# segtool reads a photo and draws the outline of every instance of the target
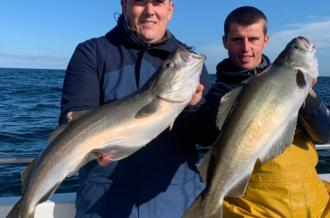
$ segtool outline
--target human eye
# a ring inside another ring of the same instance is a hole
[[[261,39],[258,37],[250,37],[249,40],[250,42],[255,43],[253,42],[257,42]]]
[[[136,5],[143,5],[145,2],[145,0],[133,0],[133,4]]]
[[[155,0],[154,3],[155,1],[155,5],[161,5],[165,3],[165,0]]]
[[[243,40],[242,37],[233,37],[232,36],[231,41],[235,42],[238,42]]]
[[[166,0],[150,0],[152,1],[144,0],[134,0],[133,3],[136,4],[140,5],[145,4],[150,2],[155,5],[159,5],[164,4]]]

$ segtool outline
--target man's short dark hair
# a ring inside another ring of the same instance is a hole
[[[264,34],[267,35],[267,28],[268,22],[267,18],[264,13],[260,10],[254,7],[250,6],[244,6],[235,9],[227,16],[224,25],[224,34],[225,38],[228,34],[230,29],[230,24],[235,23],[245,26],[247,26],[256,23],[261,20],[264,20]]]

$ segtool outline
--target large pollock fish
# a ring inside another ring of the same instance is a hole
[[[316,51],[315,46],[307,39],[303,37],[297,37],[290,42],[275,61],[269,71],[255,77],[246,83],[243,87],[237,88],[226,94],[221,101],[217,119],[217,123],[220,133],[211,150],[206,154],[199,167],[202,176],[206,183],[206,188],[185,213],[184,218],[223,218],[223,205],[225,197],[237,197],[244,194],[256,161],[263,163],[278,156],[292,143],[297,123],[298,111],[303,104],[309,92],[315,95],[311,88],[313,81],[318,75],[318,63],[315,55]]]
[[[6,218],[33,218],[36,206],[47,199],[67,176],[77,171],[81,166],[97,157],[101,153],[112,153],[112,160],[120,160],[130,155],[148,143],[173,124],[176,118],[190,101],[198,85],[205,57],[190,52],[183,47],[178,47],[174,53],[162,64],[156,77],[150,80],[143,90],[122,100],[107,104],[71,122],[65,127],[61,127],[55,132],[49,145],[39,157],[27,168],[24,176],[22,197],[8,214]]]

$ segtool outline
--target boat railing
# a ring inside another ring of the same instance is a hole
[[[0,157],[0,165],[15,164],[28,164],[34,160],[36,158],[34,157]],[[316,149],[319,150],[323,150],[330,149],[330,144],[325,144],[323,145],[316,145]],[[204,151],[208,150],[209,148],[202,147],[198,147],[199,150]]]
[[[0,165],[9,164],[28,164],[34,160],[34,157],[1,157],[0,160]]]

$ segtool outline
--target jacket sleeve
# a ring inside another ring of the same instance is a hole
[[[181,114],[181,116],[177,118],[175,128],[181,132],[180,138],[185,140],[185,144],[189,139],[188,144],[197,144],[201,146],[206,147],[210,146],[214,142],[218,135],[219,131],[216,126],[216,118],[219,105],[222,97],[228,90],[225,90],[222,83],[217,83],[211,86],[211,85],[207,80],[205,84],[201,81],[205,87],[204,92],[204,96],[202,100],[198,106],[193,108],[194,110],[189,113],[185,113]]]
[[[199,110],[198,115],[198,121],[199,127],[199,131],[202,132],[201,136],[197,141],[199,145],[203,146],[207,146],[211,145],[215,141],[219,134],[219,130],[216,126],[217,115],[221,99],[224,95],[232,89],[232,88],[224,83],[220,82],[215,82],[206,94],[204,103]]]
[[[302,107],[299,112],[299,116],[298,121],[303,128],[309,138],[313,143],[320,144],[325,144],[330,142],[330,114],[329,109],[322,101],[319,96],[315,98],[310,95],[308,95],[305,101],[305,103]]]
[[[182,144],[194,145],[210,141],[212,141],[207,139],[212,138],[210,134],[212,127],[212,122],[209,118],[208,112],[206,106],[206,96],[209,92],[211,88],[211,85],[208,79],[208,75],[205,65],[200,78],[200,83],[204,86],[203,97],[201,101],[195,106],[191,107],[187,107],[177,118],[174,123],[172,131],[177,134],[176,139],[182,141],[181,145]]]
[[[69,63],[66,71],[63,85],[61,105],[61,110],[59,119],[59,123],[64,123],[68,121],[66,116],[69,111],[80,111],[98,107],[100,103],[100,84],[99,79],[97,73],[95,45],[90,41],[88,42],[82,43],[77,46]]]

